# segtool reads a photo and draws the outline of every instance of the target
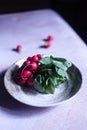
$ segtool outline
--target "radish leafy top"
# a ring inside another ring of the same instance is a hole
[[[45,56],[47,57],[43,57],[39,62],[39,66],[38,69],[35,73],[34,86],[35,89],[42,93],[53,94],[55,92],[55,88],[59,87],[59,85],[63,83],[68,79],[68,75],[67,71],[70,66],[71,68],[72,63],[68,61],[64,58],[60,58],[51,56]]]

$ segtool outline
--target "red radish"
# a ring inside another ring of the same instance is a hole
[[[29,67],[30,71],[34,71],[38,69],[38,64],[37,63],[32,61],[33,62],[31,62]]]
[[[37,55],[35,55],[32,57],[32,61],[37,62],[38,62],[39,59]]]
[[[20,52],[22,49],[22,45],[17,45],[16,50],[16,51]]]
[[[27,78],[31,76],[32,74],[32,72],[26,69],[24,69],[23,71],[22,69],[21,77],[23,78]]]
[[[21,68],[20,68],[15,71],[15,75],[18,77],[20,77],[21,73]]]
[[[37,56],[39,60],[42,59],[43,55],[41,54],[37,54]]]
[[[32,57],[30,56],[26,59],[29,61],[33,60],[32,59]]]
[[[45,46],[47,48],[51,47],[51,42],[47,42]]]
[[[30,63],[29,59],[28,61],[27,59],[23,64],[23,66],[28,66]]]
[[[29,79],[28,77],[27,83],[30,87],[34,87],[34,79],[35,78],[31,77]]]
[[[20,78],[19,81],[20,86],[21,85],[25,85],[27,81],[27,79]]]
[[[47,39],[48,41],[52,41],[54,39],[52,35],[49,35]]]

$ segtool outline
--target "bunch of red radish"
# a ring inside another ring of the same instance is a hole
[[[34,87],[34,74],[33,76],[34,72],[38,69],[39,64],[38,64],[40,59],[44,56],[42,54],[38,54],[31,57],[30,55],[23,63],[22,66],[15,71],[15,78],[18,84],[23,85],[27,85],[31,87]]]

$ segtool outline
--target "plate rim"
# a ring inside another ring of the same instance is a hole
[[[10,92],[9,92],[8,88],[6,84],[6,79],[7,81],[6,76],[6,74],[10,71],[12,70],[10,69],[17,65],[20,66],[19,63],[22,62],[21,65],[23,62],[23,60],[24,62],[26,58],[24,58],[22,59],[17,61],[10,66],[5,73],[4,78],[4,80],[5,88],[10,95],[15,99],[20,102],[27,105],[37,107],[50,107],[55,106],[59,104],[63,103],[71,99],[76,95],[77,95],[77,93],[78,93],[80,89],[82,84],[82,80],[81,80],[81,84],[80,87],[77,92],[73,95],[71,97],[59,102],[52,103],[48,104],[38,104],[38,105],[31,103],[27,102],[29,103],[25,102],[22,101],[16,97]],[[77,70],[79,71],[81,78],[82,79],[82,75],[79,69],[72,63]],[[18,86],[20,86],[19,84]]]

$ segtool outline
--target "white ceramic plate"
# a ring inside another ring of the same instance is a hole
[[[46,107],[58,105],[60,103],[67,100],[68,99],[69,99],[74,95],[77,93],[81,86],[82,81],[82,77],[80,72],[78,68],[73,65],[69,68],[68,72],[69,76],[69,80],[68,80],[63,84],[58,87],[60,88],[57,88],[54,94],[42,94],[34,90],[32,90],[28,88],[23,89],[23,87],[19,85],[16,84],[12,78],[12,74],[14,70],[21,66],[25,59],[23,59],[13,64],[6,72],[4,78],[5,87],[9,94],[17,100],[25,104],[33,106],[42,107]]]

